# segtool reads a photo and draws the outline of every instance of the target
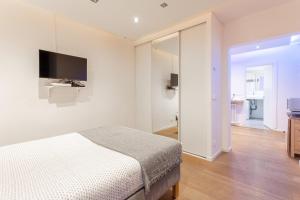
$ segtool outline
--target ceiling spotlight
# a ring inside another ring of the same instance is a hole
[[[164,8],[169,7],[167,6],[169,5],[165,2],[160,5],[163,9]]]
[[[134,17],[134,23],[139,23],[139,18],[138,17]]]
[[[260,46],[258,45],[257,44],[256,49],[260,49]]]
[[[98,3],[100,1],[98,0],[89,0],[95,3]]]
[[[293,45],[300,44],[300,35],[293,35],[292,37],[291,35],[290,41],[290,45]]]

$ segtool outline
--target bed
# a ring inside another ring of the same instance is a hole
[[[0,199],[25,200],[55,199],[82,200],[157,200],[172,187],[174,199],[178,194],[178,184],[180,177],[181,146],[177,141],[167,138],[124,127],[101,127],[95,129],[87,130],[55,137],[2,147],[0,149]]]

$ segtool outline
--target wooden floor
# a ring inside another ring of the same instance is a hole
[[[157,134],[168,137],[175,139],[178,139],[178,128],[176,127],[171,127],[173,128],[169,128],[158,132]]]
[[[233,152],[221,154],[214,162],[209,162],[184,155],[181,173],[182,173],[180,184],[180,194],[179,199],[184,200],[300,200],[300,168],[297,160],[292,159],[287,156],[286,151],[284,134],[265,130],[248,129],[239,127],[233,127]],[[160,200],[171,200],[171,191]]]

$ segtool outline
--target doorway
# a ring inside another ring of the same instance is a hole
[[[175,33],[159,39],[152,41],[152,53],[151,86],[152,118],[152,128],[154,133],[175,139],[179,139],[179,70],[179,34]]]
[[[300,57],[298,56],[300,52],[300,42],[295,42],[294,38],[300,38],[293,35],[285,36],[235,47],[230,50],[231,86],[231,125],[236,126],[240,126],[250,128],[270,130],[282,132],[288,132],[287,100],[290,98],[296,98],[300,95],[299,90],[296,86],[300,83]]]
[[[252,66],[246,66],[246,63],[242,63],[241,66],[237,66],[233,63],[232,67],[240,68],[242,69],[232,69],[232,85],[231,89],[232,93],[232,103],[231,101],[233,115],[232,120],[232,125],[242,126],[244,127],[262,129],[276,129],[276,111],[277,99],[276,95],[277,87],[277,81],[276,68],[272,64],[268,65]],[[244,87],[239,91],[238,87]],[[241,76],[238,81],[237,76]]]
[[[265,129],[269,128],[274,130],[276,127],[276,105],[277,101],[276,94],[276,86],[277,79],[275,66],[271,65],[264,65],[262,66],[256,66],[246,67],[245,74],[245,92],[246,94],[245,99],[242,103],[244,108],[245,116],[245,120],[239,125],[246,127],[252,128]],[[232,95],[233,102],[232,100],[233,109],[236,105],[234,112],[238,112],[236,108],[240,105],[235,102],[236,96],[234,92]]]

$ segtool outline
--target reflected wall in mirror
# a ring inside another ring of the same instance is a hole
[[[152,42],[152,68],[151,73],[152,82],[151,86],[152,94],[152,127],[154,132],[158,134],[176,139],[180,138],[178,133],[179,109],[179,76],[179,34],[177,33],[159,39]]]
[[[251,98],[258,97],[263,98],[264,96],[264,70],[265,72],[264,66],[261,66],[257,67],[250,67],[246,69],[246,89],[247,95],[246,93],[247,98]]]

